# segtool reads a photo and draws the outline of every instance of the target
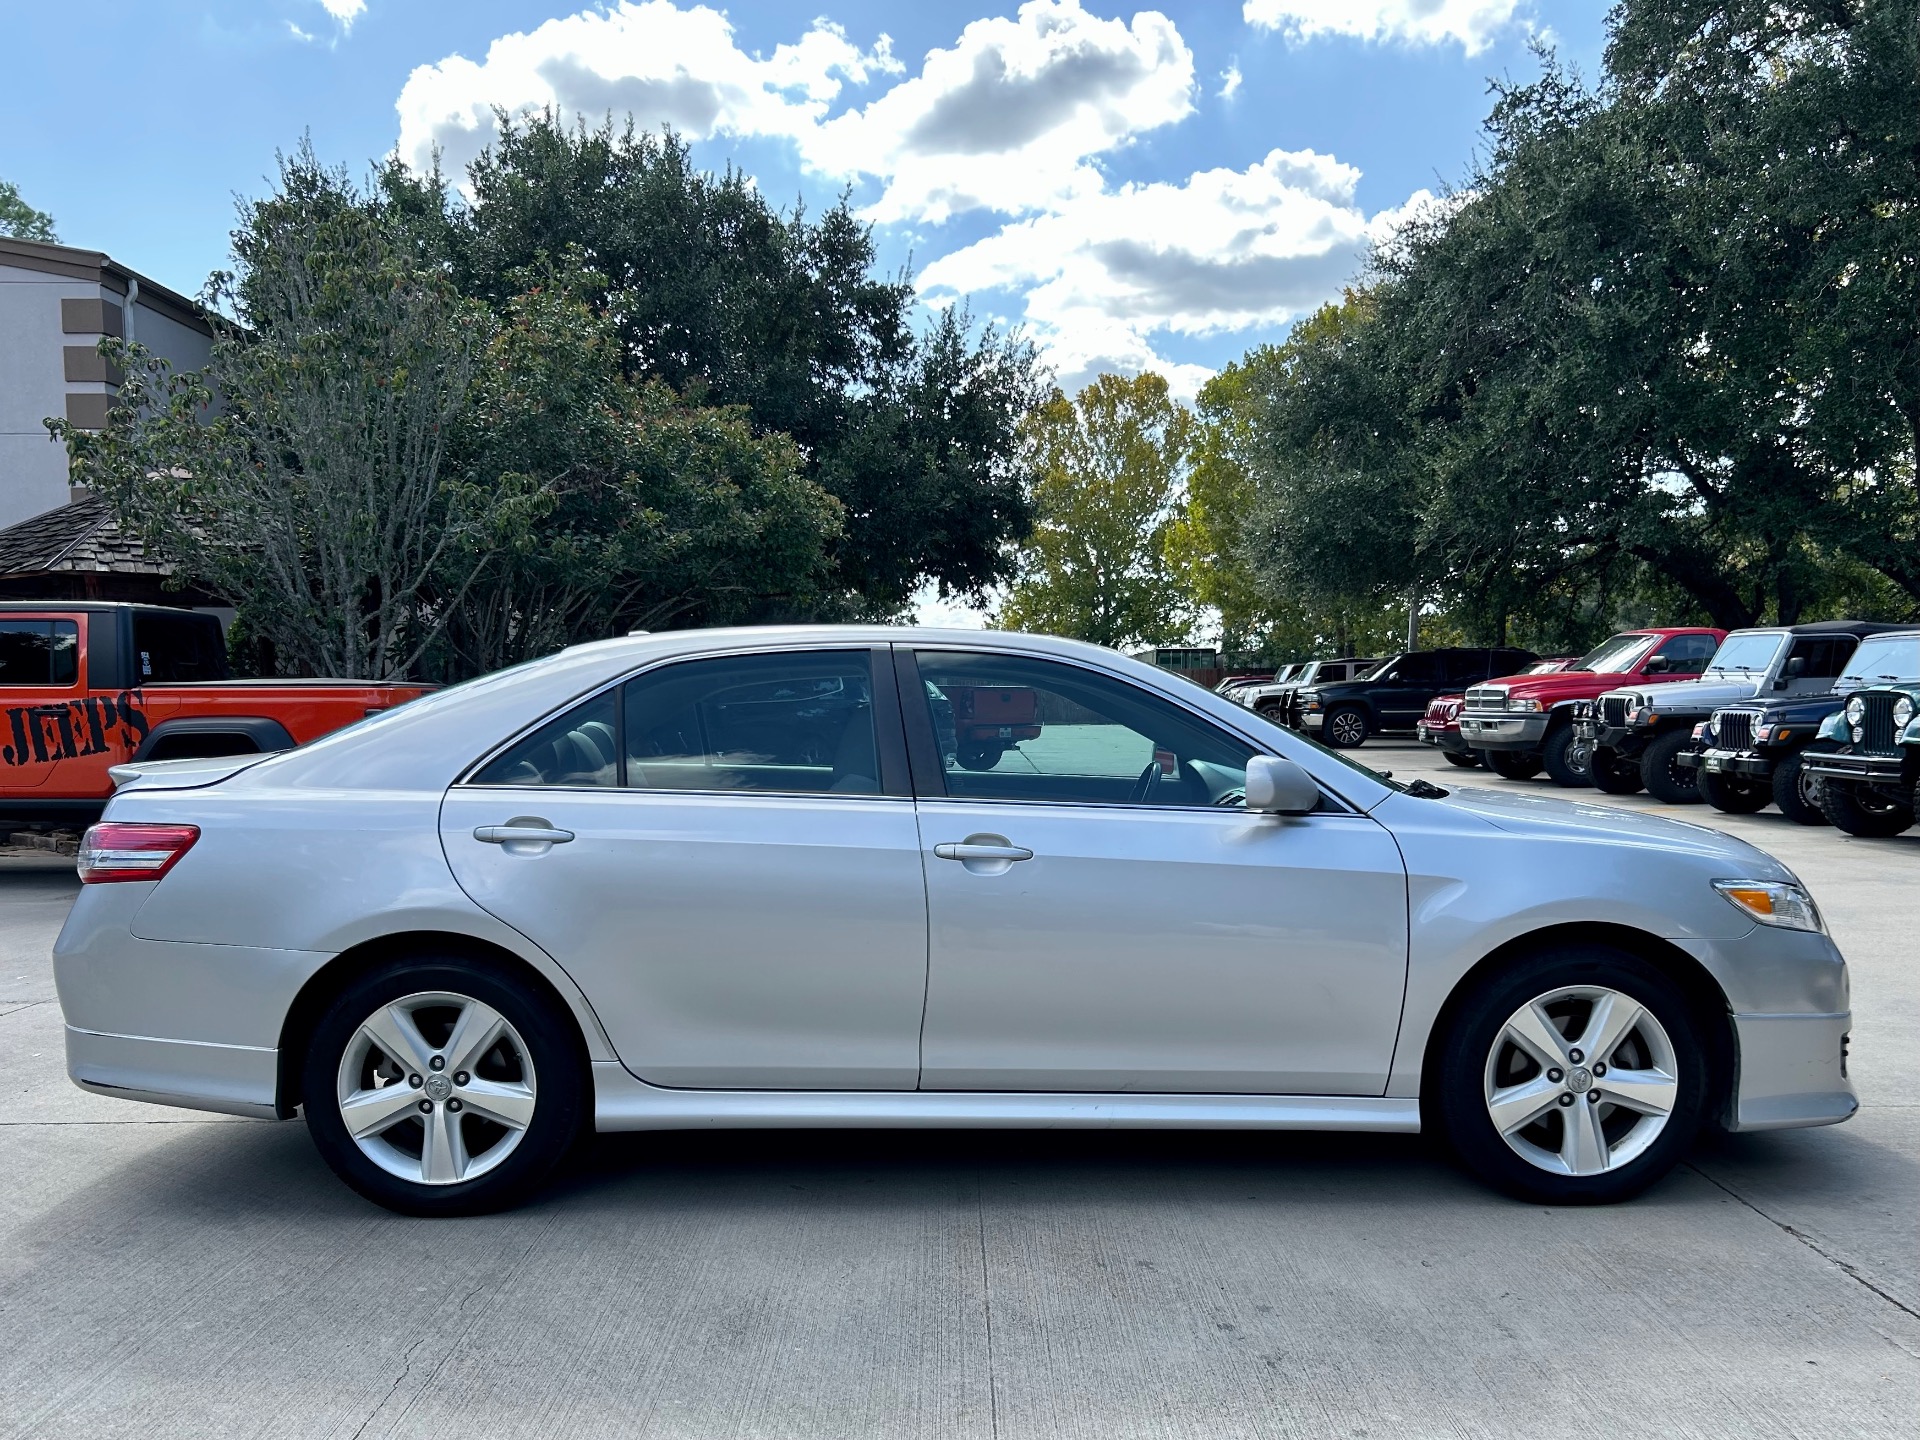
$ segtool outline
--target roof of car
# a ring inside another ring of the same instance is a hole
[[[0,613],[43,612],[51,611],[66,612],[99,613],[130,611],[176,615],[204,615],[208,613],[187,608],[124,601],[48,599],[44,600],[0,600]]]
[[[1796,635],[1805,634],[1848,634],[1860,636],[1912,628],[1910,623],[1839,620],[1806,623],[1785,627],[1781,627]]]

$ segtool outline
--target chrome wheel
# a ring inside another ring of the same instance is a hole
[[[448,992],[420,992],[394,1000],[363,1019],[347,1046],[338,1070],[336,1103],[349,1136],[370,1161],[399,1179],[438,1187],[474,1179],[497,1167],[518,1146],[534,1116],[537,1080],[531,1056],[518,1030],[497,1011],[477,999]]]
[[[1544,993],[1513,1012],[1496,1036],[1485,1064],[1485,1104],[1494,1126],[1509,1148],[1536,1168],[1556,1174],[1588,1177],[1621,1168],[1646,1151],[1663,1131],[1678,1100],[1678,1064],[1670,1037],[1652,1013],[1626,993],[1601,986],[1572,986]]]
[[[1359,745],[1366,737],[1367,726],[1364,717],[1356,711],[1342,710],[1334,713],[1327,723],[1330,736],[1335,745],[1350,747]]]

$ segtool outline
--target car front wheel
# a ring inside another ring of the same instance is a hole
[[[1505,779],[1520,781],[1531,779],[1538,775],[1542,767],[1541,756],[1531,752],[1488,750],[1485,754],[1489,768]]]
[[[1698,771],[1680,766],[1676,758],[1693,744],[1691,733],[1682,729],[1675,729],[1650,741],[1641,757],[1641,777],[1647,792],[1662,801],[1671,804],[1697,804],[1702,799],[1698,784]]]
[[[1704,1033],[1679,989],[1653,965],[1628,953],[1599,946],[1579,946],[1533,957],[1496,976],[1466,1001],[1446,1038],[1439,1075],[1441,1119],[1449,1142],[1469,1171],[1517,1198],[1544,1204],[1606,1203],[1630,1198],[1664,1175],[1687,1152],[1706,1110],[1710,1075]]]
[[[1702,769],[1698,774],[1697,783],[1700,795],[1713,809],[1730,814],[1752,814],[1764,809],[1774,798],[1770,786]]]
[[[317,1024],[303,1067],[303,1104],[310,1132],[321,1154],[342,1180],[370,1200],[401,1213],[432,1216],[482,1213],[515,1204],[549,1174],[581,1129],[586,1090],[583,1061],[569,1023],[536,989],[509,975],[460,957],[390,963],[349,985]]]
[[[1637,760],[1621,757],[1613,750],[1594,746],[1589,753],[1589,772],[1593,785],[1604,793],[1623,795],[1635,793],[1643,788],[1640,767]]]
[[[1916,822],[1913,807],[1881,795],[1867,787],[1829,780],[1821,786],[1821,808],[1829,821],[1844,832],[1862,838],[1889,838],[1902,834]]]
[[[1337,706],[1326,714],[1323,727],[1324,738],[1328,745],[1337,748],[1355,748],[1363,745],[1370,732],[1368,717],[1359,706]]]
[[[1586,788],[1592,785],[1591,758],[1591,744],[1577,735],[1570,723],[1562,722],[1552,726],[1544,740],[1541,755],[1542,763],[1552,783],[1565,788]]]
[[[1448,763],[1461,768],[1479,768],[1482,763],[1480,752],[1470,750],[1465,752],[1455,751],[1442,751],[1443,755]]]
[[[1774,802],[1781,812],[1799,824],[1817,826],[1830,823],[1820,807],[1820,785],[1818,779],[1805,771],[1804,760],[1807,751],[1794,751],[1777,762],[1770,780]]]

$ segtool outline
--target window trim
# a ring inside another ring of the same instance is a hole
[[[907,715],[906,731],[917,800],[976,805],[1046,806],[1051,808],[1156,813],[1216,814],[1246,816],[1245,809],[1217,805],[1137,804],[1127,801],[1068,800],[959,796],[949,794],[917,657],[920,653],[968,655],[986,653],[1066,666],[1136,689],[1175,708],[1196,723],[1223,734],[1250,748],[1254,755],[1273,755],[1257,739],[1227,726],[1173,697],[1075,658],[998,649],[983,651],[960,645],[894,645],[900,702]],[[1309,772],[1324,799],[1340,807],[1294,818],[1312,820],[1327,815],[1365,815],[1364,811]],[[907,704],[909,695],[921,697],[918,706]]]
[[[787,645],[749,646],[659,657],[585,690],[556,705],[484,753],[462,770],[449,789],[481,789],[523,794],[550,793],[645,796],[708,796],[761,800],[769,799],[866,801],[912,799],[912,788],[904,760],[907,746],[898,732],[900,717],[897,693],[890,696],[881,658],[885,645],[796,643]],[[629,682],[674,665],[769,655],[807,655],[863,652],[866,656],[880,770],[880,794],[852,794],[822,790],[789,791],[702,789],[661,789],[628,785],[623,689]],[[589,703],[612,691],[618,747],[616,785],[537,785],[515,786],[477,783],[474,776],[531,734],[578,707]]]

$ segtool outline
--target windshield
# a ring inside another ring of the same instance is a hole
[[[1305,732],[1288,731],[1289,740],[1303,741],[1319,752],[1347,767],[1364,775],[1380,784],[1398,792],[1406,793],[1410,786],[1393,778],[1390,773],[1375,770],[1354,760],[1348,753],[1328,747]]]
[[[1920,679],[1920,635],[1894,635],[1864,638],[1847,664],[1835,687],[1856,687],[1881,682]]]
[[[1303,684],[1311,684],[1317,676],[1321,667],[1320,662],[1313,662],[1302,667],[1297,675],[1293,676],[1293,683]]]
[[[1717,672],[1744,674],[1765,673],[1787,639],[1785,635],[1776,633],[1731,634],[1720,646],[1707,666],[1707,673]]]
[[[1658,636],[1635,633],[1626,633],[1614,636],[1596,649],[1567,667],[1569,671],[1600,673],[1628,673],[1659,640]]]

